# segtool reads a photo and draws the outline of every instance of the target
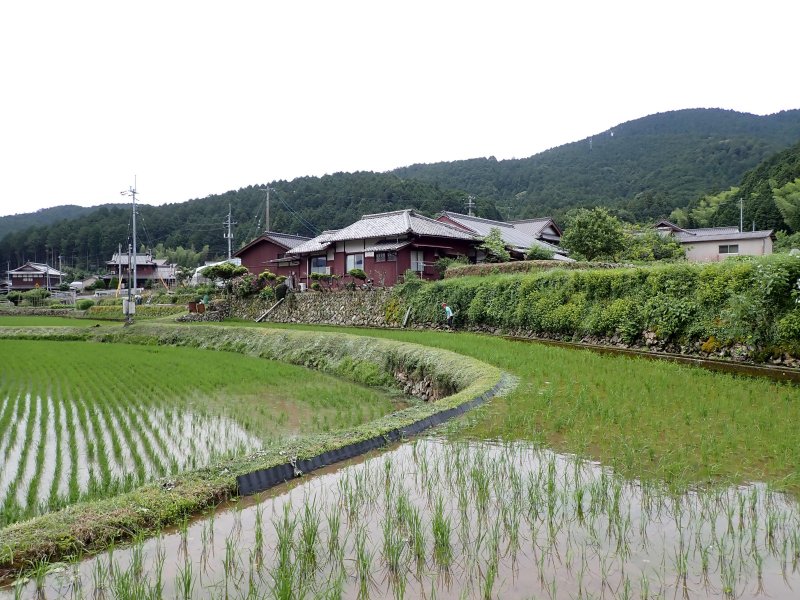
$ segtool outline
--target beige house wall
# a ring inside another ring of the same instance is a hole
[[[713,262],[720,261],[737,254],[719,254],[719,247],[722,245],[730,245],[737,244],[739,250],[738,255],[746,255],[759,256],[772,254],[772,240],[769,236],[762,239],[754,239],[736,240],[728,241],[724,240],[714,241],[700,241],[682,244],[686,251],[687,260],[691,262]]]

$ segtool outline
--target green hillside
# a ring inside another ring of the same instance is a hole
[[[97,210],[98,207],[94,207],[88,208],[75,205],[63,205],[54,207],[42,209],[32,213],[23,213],[5,216],[0,216],[0,239],[12,232],[34,226],[42,226],[57,222],[64,219],[73,219]]]
[[[464,211],[467,194],[476,196],[478,215],[491,218],[518,218],[552,216],[559,221],[571,207],[603,205],[629,221],[644,221],[667,217],[678,207],[689,213],[701,197],[741,185],[746,196],[745,222],[757,221],[758,228],[786,228],[770,197],[768,178],[784,180],[788,172],[768,161],[782,161],[774,156],[800,141],[800,109],[762,117],[720,109],[694,109],[658,114],[622,124],[584,140],[555,148],[525,159],[501,160],[486,158],[406,167],[387,173],[356,172],[272,182],[270,230],[311,236],[323,230],[343,227],[365,214],[412,207],[431,215],[443,210]],[[61,254],[66,265],[97,270],[121,244],[126,247],[131,235],[129,208],[110,205],[91,209],[60,207],[27,215],[0,218],[0,234],[0,264],[15,264]],[[265,185],[255,185],[218,195],[158,207],[140,206],[139,245],[209,249],[212,257],[228,253],[223,224],[230,205],[236,225],[234,248],[243,245],[264,230]],[[713,224],[732,224],[733,203],[727,200],[719,205]],[[73,209],[89,211],[76,219],[60,216]]]
[[[430,216],[441,210],[462,211],[466,193],[418,181],[402,180],[394,174],[363,173],[341,173],[320,177],[307,177],[270,183],[270,230],[312,237],[323,230],[344,227],[365,214],[413,207]],[[265,186],[250,186],[239,190],[180,203],[158,206],[138,205],[137,244],[152,248],[160,243],[169,248],[179,247],[201,249],[208,244],[211,256],[224,257],[227,253],[224,222],[230,208],[235,223],[233,248],[240,247],[264,231],[266,200]],[[44,261],[47,255],[62,254],[65,265],[91,270],[102,269],[121,243],[126,250],[131,234],[131,211],[129,206],[111,205],[97,208],[85,217],[17,230],[0,239],[0,264],[20,264],[26,260]],[[478,200],[479,214],[500,217],[490,202]]]
[[[765,117],[719,109],[689,109],[653,115],[625,123],[580,141],[558,147],[525,159],[497,160],[492,157],[425,165],[419,164],[392,171],[400,176],[460,189],[491,199],[507,217],[518,218],[551,215],[558,219],[571,207],[599,205],[615,209],[622,217],[637,221],[667,217],[673,208],[684,206],[702,195],[726,189],[739,183],[744,173],[775,153],[800,140],[800,110],[786,111]]]

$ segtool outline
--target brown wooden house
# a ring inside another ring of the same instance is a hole
[[[391,286],[401,281],[406,270],[414,270],[422,279],[437,279],[440,275],[434,266],[439,258],[464,256],[474,260],[476,254],[474,246],[481,242],[478,237],[464,229],[423,216],[412,209],[366,215],[356,222],[342,229],[325,232],[287,251],[286,255],[297,259],[299,281],[310,285],[310,274],[317,273],[344,276],[352,269],[362,269],[376,286]]]
[[[234,253],[234,257],[241,259],[241,264],[247,268],[251,274],[256,276],[265,271],[289,277],[293,273],[298,276],[300,269],[300,260],[294,256],[287,256],[287,251],[311,239],[306,237],[274,232],[266,232]]]
[[[58,270],[46,264],[31,262],[30,261],[15,269],[7,271],[7,281],[10,282],[10,290],[23,291],[42,288],[48,290],[57,289],[62,281],[65,274]]]

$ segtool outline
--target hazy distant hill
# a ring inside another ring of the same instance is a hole
[[[499,210],[510,217],[560,216],[569,209],[578,206],[601,205],[615,209],[633,221],[666,217],[673,208],[683,206],[702,195],[737,185],[744,174],[772,154],[800,141],[800,110],[786,111],[765,117],[719,109],[689,109],[653,115],[625,123],[580,141],[564,145],[524,159],[500,160],[485,158],[434,164],[419,164],[391,171],[402,177],[422,180],[450,188],[458,188],[494,200]]]

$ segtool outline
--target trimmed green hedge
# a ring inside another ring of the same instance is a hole
[[[800,354],[800,257],[779,254],[761,258],[746,257],[709,264],[683,263],[641,267],[583,270],[553,269],[536,273],[455,278],[418,286],[414,289],[398,288],[399,297],[412,308],[415,322],[442,323],[445,317],[439,305],[445,301],[456,311],[456,324],[530,331],[536,334],[580,337],[588,335],[618,336],[630,344],[648,335],[666,343],[706,342],[712,338],[719,347],[740,343],[762,350]]]
[[[185,305],[160,304],[156,305],[136,305],[134,318],[156,318],[184,313],[188,310]],[[120,319],[124,317],[122,310],[122,304],[110,306],[106,305],[100,306],[93,306],[88,309],[87,316],[101,319],[105,318]]]

